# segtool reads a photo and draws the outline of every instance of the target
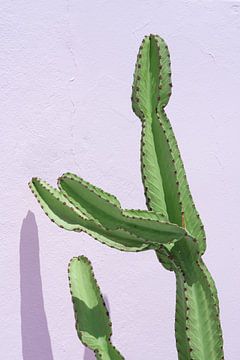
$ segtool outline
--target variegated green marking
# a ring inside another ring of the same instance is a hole
[[[69,278],[69,284],[74,308],[77,334],[84,345],[88,347],[94,351],[97,359],[106,360],[119,360],[124,359],[118,350],[111,344],[112,326],[107,309],[106,309],[100,289],[94,276],[93,270],[90,262],[86,257],[80,256],[79,258],[74,258],[70,261],[68,270]]]

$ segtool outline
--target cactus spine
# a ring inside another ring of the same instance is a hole
[[[140,119],[142,124],[141,147],[141,167],[142,177],[148,210],[123,210],[118,200],[112,195],[107,193],[75,175],[68,173],[60,177],[58,181],[58,190],[41,180],[34,177],[30,183],[30,187],[44,211],[54,223],[65,229],[79,232],[84,231],[99,241],[111,247],[125,251],[138,251],[155,250],[158,259],[165,268],[176,273],[176,304],[175,327],[176,342],[179,360],[224,360],[222,334],[219,316],[219,309],[217,293],[214,282],[202,258],[206,248],[206,238],[202,223],[193,201],[187,181],[183,164],[175,137],[165,109],[170,97],[172,88],[171,79],[170,58],[168,48],[163,39],[155,35],[145,37],[140,47],[135,68],[132,95],[132,106],[135,113]]]

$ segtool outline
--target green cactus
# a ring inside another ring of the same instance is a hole
[[[116,198],[73,174],[64,174],[58,181],[58,189],[53,188],[42,180],[35,178],[30,182],[30,187],[45,212],[53,222],[65,229],[75,231],[84,231],[99,241],[111,247],[125,251],[138,251],[155,250],[158,259],[165,268],[175,272],[176,278],[176,304],[175,327],[176,342],[179,360],[220,360],[224,358],[222,334],[219,316],[219,309],[217,293],[214,282],[202,259],[206,246],[205,234],[201,220],[193,202],[187,181],[182,160],[173,131],[164,109],[168,102],[171,94],[171,81],[170,58],[167,46],[163,39],[155,35],[145,36],[140,48],[137,59],[132,92],[132,106],[135,113],[140,119],[142,123],[141,150],[141,171],[148,210],[124,210]]]
[[[112,334],[112,327],[108,312],[105,305],[100,289],[94,276],[92,267],[90,262],[84,255],[77,258],[74,258],[70,261],[68,270],[69,278],[69,283],[75,315],[77,333],[82,343],[94,351],[97,359],[106,360],[120,360],[124,359],[117,349],[112,344],[110,339]]]

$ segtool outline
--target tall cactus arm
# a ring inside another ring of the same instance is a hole
[[[169,220],[187,229],[192,236],[197,239],[199,247],[199,255],[203,254],[206,247],[205,234],[202,223],[197,212],[191,196],[179,150],[173,131],[164,109],[169,99],[171,92],[171,80],[170,59],[168,49],[164,41],[157,36],[151,35],[144,39],[139,51],[134,77],[132,99],[133,110],[142,122],[141,156],[142,174],[148,208],[156,212],[161,207],[162,193],[164,197]],[[177,347],[180,360],[197,360],[214,359],[219,360],[223,358],[221,329],[219,315],[218,299],[215,285],[210,274],[201,258],[197,261],[187,241],[181,240],[169,249],[162,245],[156,251],[158,258],[166,269],[175,271],[177,280],[176,313],[176,320],[175,324]],[[151,178],[147,166],[150,159],[154,159],[154,166],[156,161],[161,179],[154,183]],[[155,193],[161,194],[160,202]],[[204,334],[204,327],[206,323],[206,334]],[[192,274],[191,281],[188,274]]]
[[[81,256],[77,258],[74,258],[70,261],[68,270],[69,278],[69,282],[75,316],[77,333],[83,344],[94,351],[97,359],[106,360],[123,360],[124,358],[116,348],[111,344],[112,326],[108,312],[105,306],[103,298],[96,280],[93,271],[90,261],[85,256]]]
[[[141,157],[142,171],[142,175],[148,207],[151,210],[158,211],[161,206],[162,197],[164,196],[168,216],[170,221],[187,228],[190,233],[199,241],[200,251],[202,254],[205,249],[205,235],[201,221],[193,203],[180,154],[172,128],[165,114],[164,108],[168,102],[171,92],[171,79],[170,58],[167,46],[163,39],[155,35],[150,35],[144,39],[139,51],[134,77],[133,85],[132,102],[133,109],[137,116],[141,119],[142,123]],[[155,175],[154,177],[149,174],[148,162],[152,162],[155,169]],[[158,199],[160,193],[161,195],[160,202]],[[156,173],[159,174],[157,180]]]
[[[158,160],[155,148],[154,135],[152,131],[152,119],[156,116],[155,111],[158,101],[158,75],[156,57],[151,57],[151,37],[145,37],[143,41],[138,54],[138,58],[135,69],[132,96],[132,103],[133,109],[142,122],[141,160],[143,183],[144,181],[145,192],[148,208],[155,211],[163,213],[168,220],[168,216],[162,179],[162,174],[159,167]]]
[[[89,219],[83,218],[79,213],[79,209],[73,205],[74,201],[69,194],[66,199],[61,192],[55,189],[45,182],[40,179],[35,178],[30,182],[30,186],[34,194],[42,206],[46,214],[59,225],[69,230],[80,231],[90,231],[104,235],[105,233],[118,235],[118,231],[125,232],[136,238],[144,244],[147,244],[153,248],[157,248],[162,243],[176,242],[186,236],[189,236],[189,240],[194,244],[194,239],[191,238],[184,229],[174,224],[157,220],[151,217],[147,218],[138,216],[124,212],[121,208],[111,204],[112,207],[116,207],[117,211],[108,217],[109,208],[103,206],[104,202],[109,203],[101,196],[94,194],[94,200],[91,198],[92,190],[78,183],[82,192],[80,197],[80,201],[87,210],[91,209],[91,215],[93,218]],[[109,222],[109,218],[111,218],[111,229],[108,228]],[[104,212],[106,215],[106,220],[104,220]],[[103,205],[99,212],[100,204]],[[114,225],[114,219],[116,219],[116,225]]]

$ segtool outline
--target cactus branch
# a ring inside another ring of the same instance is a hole
[[[47,216],[58,225],[68,230],[89,232],[94,232],[100,235],[109,234],[115,234],[116,236],[125,232],[142,243],[152,248],[158,248],[159,244],[173,243],[186,237],[194,248],[194,240],[186,230],[174,224],[164,221],[160,221],[156,215],[149,212],[148,216],[142,214],[135,211],[130,212],[122,210],[121,207],[109,202],[103,197],[95,193],[91,189],[86,186],[74,181],[74,184],[68,183],[69,188],[69,192],[64,194],[51,186],[41,179],[33,178],[29,184],[35,196],[40,203]],[[81,211],[76,207],[76,203],[81,203]],[[90,218],[86,217],[90,212]],[[130,238],[129,243],[132,243]]]
[[[97,359],[106,360],[122,360],[124,359],[118,350],[111,344],[112,326],[100,289],[94,276],[93,270],[90,262],[84,255],[71,260],[68,267],[69,283],[75,315],[77,333],[83,344],[94,351]]]

